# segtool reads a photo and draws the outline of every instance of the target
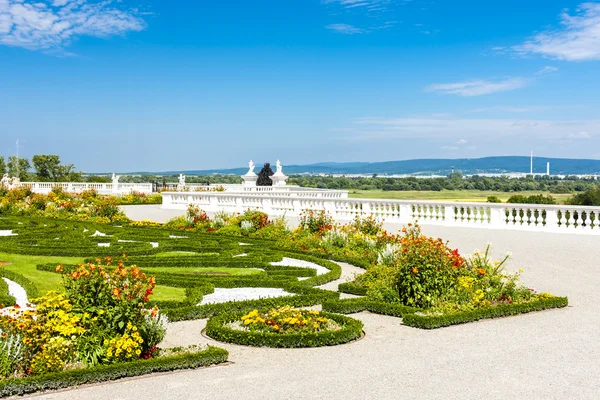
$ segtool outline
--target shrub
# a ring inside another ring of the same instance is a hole
[[[318,233],[318,234],[322,235],[333,228],[335,224],[333,217],[324,211],[320,211],[304,210],[300,215],[300,227],[305,230],[312,234]]]
[[[364,234],[369,235],[376,235],[382,231],[383,222],[376,220],[374,216],[371,215],[367,216],[356,215],[353,220],[350,224],[351,227]]]
[[[499,197],[495,196],[488,196],[487,198],[487,202],[490,203],[502,203],[501,199]]]

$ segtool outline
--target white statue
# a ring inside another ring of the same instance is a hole
[[[8,189],[10,187],[11,181],[7,173],[5,173],[0,181],[0,187],[4,187]]]
[[[282,173],[282,166],[279,159],[276,162],[276,173]]]
[[[120,176],[119,176],[114,173],[112,175],[112,183],[113,185],[117,185],[119,180]]]
[[[177,188],[178,191],[180,191],[184,190],[185,186],[185,175],[181,174],[179,176],[179,182]]]
[[[249,170],[247,174],[250,175],[254,174],[254,170],[255,166],[254,162],[251,159],[249,162]]]

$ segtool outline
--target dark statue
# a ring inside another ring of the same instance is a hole
[[[256,183],[257,186],[272,186],[273,182],[270,176],[274,175],[274,173],[271,168],[269,163],[265,163],[264,166],[260,172],[259,171],[258,177]]]

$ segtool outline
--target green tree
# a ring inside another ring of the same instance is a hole
[[[0,156],[0,175],[2,175],[6,173],[6,165],[5,160],[3,156]]]
[[[34,155],[32,159],[33,165],[36,171],[37,179],[41,181],[59,182],[66,181],[77,181],[82,179],[81,173],[76,172],[73,164],[63,165],[62,166],[59,155]]]
[[[18,176],[21,181],[27,180],[28,172],[31,167],[29,160],[25,158],[18,158],[18,160],[16,156],[10,156],[7,164],[8,170],[8,174],[12,177]]]

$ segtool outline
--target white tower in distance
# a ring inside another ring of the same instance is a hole
[[[533,152],[531,149],[530,154],[530,174],[533,175]]]

